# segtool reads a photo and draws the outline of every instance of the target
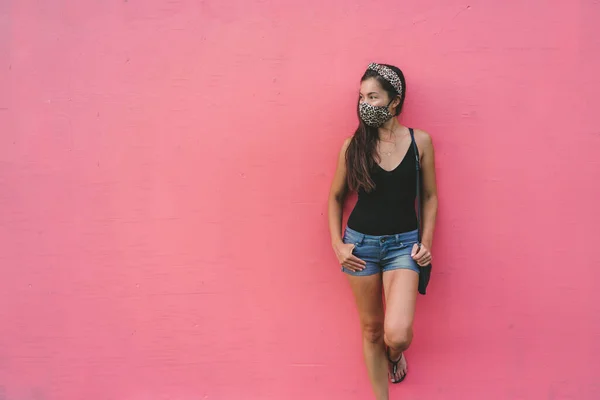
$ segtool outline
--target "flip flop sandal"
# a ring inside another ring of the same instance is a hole
[[[390,357],[389,350],[389,348],[387,348],[386,353],[388,361],[392,364],[392,375],[394,376],[394,380],[398,370],[398,363],[403,359],[401,358],[405,357],[403,352],[401,356],[397,361],[393,361]],[[401,382],[406,378],[407,372],[405,372],[403,376],[398,380],[396,381],[392,380],[392,384],[397,384]]]

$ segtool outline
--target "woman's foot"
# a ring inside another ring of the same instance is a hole
[[[389,373],[391,382],[395,384],[403,381],[406,376],[407,372],[407,362],[403,352],[395,361],[390,357],[390,350],[388,347],[387,352],[387,356],[389,363]]]

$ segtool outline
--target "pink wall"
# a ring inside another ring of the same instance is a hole
[[[600,399],[600,257],[598,253],[599,198],[600,8],[598,1],[465,2],[452,0],[366,1],[312,1],[178,0],[60,1],[4,0],[0,6],[0,400],[366,399],[371,397],[362,361],[358,323],[351,294],[330,250],[326,220],[326,198],[339,146],[356,125],[354,110],[359,77],[370,60],[401,65],[408,78],[408,98],[403,123],[429,130],[436,144],[441,206],[435,246],[435,272],[428,296],[419,299],[415,342],[409,353],[412,371],[406,382],[391,389],[398,399]]]

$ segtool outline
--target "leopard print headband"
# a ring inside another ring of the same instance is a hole
[[[367,70],[372,70],[376,72],[393,86],[401,97],[403,89],[402,83],[398,75],[391,69],[383,65],[375,63],[369,63]]]

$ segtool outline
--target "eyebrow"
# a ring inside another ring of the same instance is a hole
[[[366,95],[368,96],[372,94],[378,94],[378,92],[370,92]],[[359,96],[361,94],[363,94],[359,92]]]

